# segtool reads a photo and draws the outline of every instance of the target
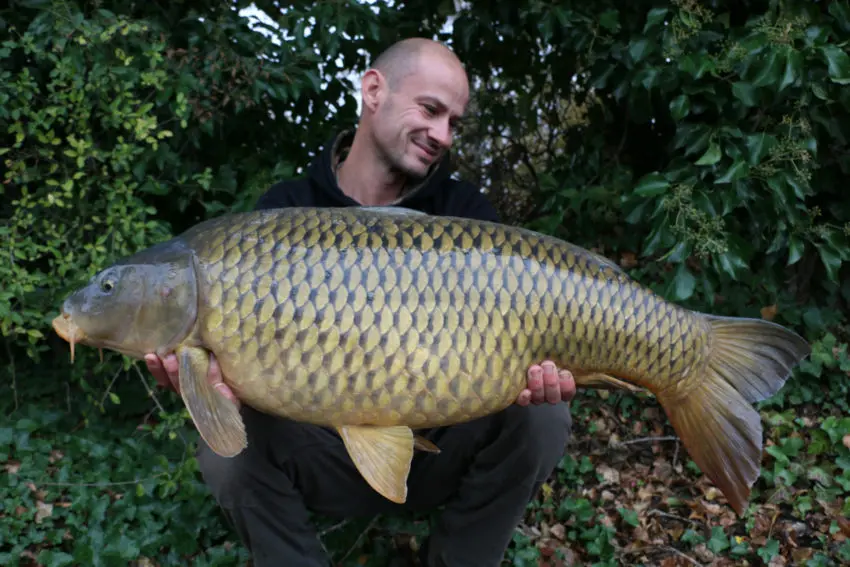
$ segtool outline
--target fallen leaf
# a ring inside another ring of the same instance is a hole
[[[848,434],[844,436],[842,440],[843,445],[847,448],[850,449],[850,434]]]
[[[778,554],[771,559],[767,567],[785,567],[786,563],[785,557],[780,554]]]
[[[10,461],[3,465],[8,474],[17,474],[21,466],[21,463],[16,461]]]
[[[39,501],[36,504],[35,522],[39,524],[46,518],[52,516],[53,505]]]
[[[703,543],[699,543],[694,549],[697,558],[704,562],[710,562],[714,560],[715,554]]]
[[[632,252],[623,252],[621,255],[620,264],[622,267],[627,269],[632,268],[638,265],[636,254]]]
[[[552,536],[561,541],[565,541],[565,527],[559,523],[554,525],[550,528],[550,532]]]
[[[771,321],[774,319],[777,313],[778,309],[776,304],[775,304],[761,308],[761,314],[762,318]]]
[[[618,471],[609,466],[604,464],[600,464],[597,468],[597,472],[601,474],[603,478],[602,485],[615,484],[619,484],[620,480],[620,475]]]

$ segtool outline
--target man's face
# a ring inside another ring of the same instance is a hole
[[[390,91],[378,109],[373,124],[374,140],[378,150],[390,167],[412,177],[420,178],[426,175],[430,167],[444,155],[451,145],[457,122],[463,114],[468,101],[469,94],[466,74],[457,62],[442,54],[426,52],[420,53],[416,72],[404,77],[394,92]]]

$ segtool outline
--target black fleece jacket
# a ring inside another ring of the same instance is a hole
[[[255,208],[263,209],[308,206],[313,207],[328,207],[361,206],[361,204],[345,194],[336,183],[335,167],[340,158],[344,158],[353,138],[353,131],[344,131],[330,140],[309,166],[306,177],[278,182],[259,198]],[[467,182],[455,180],[450,177],[449,156],[445,156],[419,185],[409,188],[393,205],[417,210],[433,215],[452,216],[491,221],[499,221],[496,210],[475,186]]]

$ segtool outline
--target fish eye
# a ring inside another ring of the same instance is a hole
[[[101,288],[103,292],[107,293],[111,292],[114,288],[114,283],[112,279],[104,279],[101,283]]]

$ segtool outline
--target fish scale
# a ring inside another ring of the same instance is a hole
[[[233,457],[246,447],[247,437],[238,407],[215,390],[205,379],[213,357],[221,367],[223,379],[241,402],[274,415],[335,428],[365,481],[390,500],[403,503],[413,450],[440,451],[412,434],[415,429],[445,426],[492,414],[512,405],[527,384],[526,369],[548,358],[573,373],[578,386],[635,390],[638,385],[654,393],[694,461],[717,485],[740,515],[758,471],[762,448],[760,417],[750,404],[775,394],[810,348],[802,337],[770,321],[703,314],[672,304],[633,280],[612,261],[554,237],[491,222],[432,216],[394,208],[292,208],[228,215],[199,224],[171,240],[142,251],[104,270],[66,300],[53,328],[73,346],[75,342],[114,349],[137,358],[149,352],[178,354],[180,393],[203,439],[219,454]]]
[[[400,220],[363,217],[345,226],[324,208],[299,214],[253,217],[254,223],[231,223],[215,238],[186,236],[207,276],[200,295],[207,298],[198,318],[206,323],[203,338],[213,351],[227,353],[220,359],[226,376],[243,374],[252,380],[235,380],[231,386],[247,403],[303,421],[326,420],[343,423],[406,423],[414,428],[470,420],[509,405],[526,380],[522,368],[548,357],[567,367],[616,371],[626,364],[616,338],[625,335],[629,319],[616,314],[614,302],[630,284],[617,270],[566,249],[545,237],[523,238],[520,232],[495,225],[451,223],[444,219],[414,215]],[[256,294],[256,282],[266,278],[277,282],[278,296]],[[666,344],[646,350],[654,364]],[[325,320],[340,325],[338,334],[328,335]],[[310,396],[293,395],[305,387],[317,392]],[[638,329],[631,336],[647,335],[652,329]],[[363,409],[358,405],[368,398],[374,403]],[[675,375],[674,365],[661,374]],[[386,407],[372,407],[385,398]],[[258,334],[266,321],[270,330]],[[277,341],[269,342],[272,328]]]

